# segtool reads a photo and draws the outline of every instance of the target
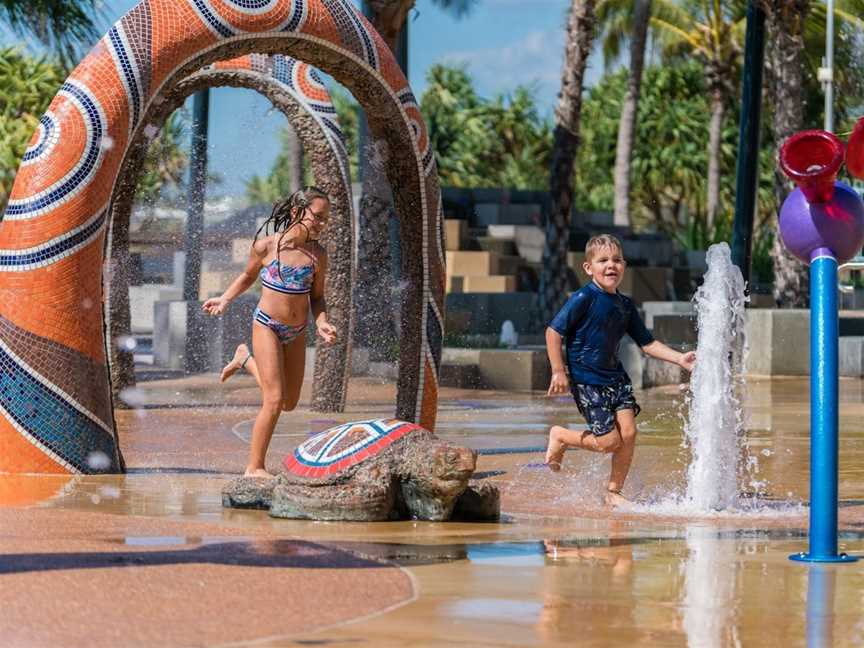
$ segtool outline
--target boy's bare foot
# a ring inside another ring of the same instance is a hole
[[[560,440],[559,431],[559,426],[553,426],[549,432],[549,439],[545,458],[545,462],[551,471],[556,472],[560,471],[564,454],[566,450],[566,445]]]
[[[257,469],[251,470],[247,469],[244,474],[244,477],[263,478],[268,479],[272,479],[276,476],[268,472],[264,469]]]
[[[234,355],[230,362],[223,368],[220,377],[220,382],[224,382],[240,369],[245,363],[251,355],[247,345],[241,343],[237,347]]]
[[[605,498],[605,502],[607,507],[615,508],[632,504],[631,500],[628,499],[621,495],[621,491],[607,491]]]

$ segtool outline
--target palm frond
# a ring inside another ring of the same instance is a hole
[[[458,18],[467,15],[474,7],[477,4],[478,0],[433,0],[433,3],[443,9],[453,14]]]
[[[665,45],[664,49],[674,50],[682,44],[686,44],[695,52],[702,52],[704,48],[703,42],[691,32],[689,32],[677,25],[657,17],[651,17],[651,24],[654,28],[658,41]]]
[[[96,24],[97,17],[102,13],[100,0],[0,0],[0,21],[4,22],[13,32],[23,37],[33,37],[52,50],[66,63],[72,60],[80,47],[92,44],[99,36]]]

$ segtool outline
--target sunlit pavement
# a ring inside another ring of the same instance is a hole
[[[220,487],[242,470],[259,394],[247,375],[220,386],[215,376],[142,382],[126,399],[137,409],[116,412],[129,474],[109,477],[0,476],[0,644],[14,646],[159,646],[226,645],[440,646],[623,645],[641,640],[655,646],[853,646],[864,642],[864,564],[812,567],[788,561],[787,555],[807,548],[808,417],[806,380],[749,381],[745,394],[748,431],[741,461],[750,461],[738,510],[696,515],[680,503],[689,456],[682,439],[684,393],[676,386],[639,393],[643,409],[634,467],[624,493],[636,503],[626,510],[608,510],[601,501],[609,459],[570,450],[557,476],[542,467],[545,432],[552,423],[582,424],[571,401],[528,394],[444,389],[437,433],[480,451],[478,474],[500,484],[505,518],[497,524],[407,522],[367,524],[317,523],[271,519],[264,512],[221,509]],[[864,382],[844,379],[841,383],[841,550],[864,556]],[[362,378],[351,383],[348,412],[333,415],[300,410],[282,415],[271,446],[268,467],[276,471],[283,456],[307,435],[343,421],[393,415],[395,386]]]

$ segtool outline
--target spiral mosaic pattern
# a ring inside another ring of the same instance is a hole
[[[43,155],[47,155],[60,139],[60,129],[55,116],[49,112],[42,116],[38,127],[33,139],[23,155],[21,166],[25,166],[37,162]]]
[[[316,69],[309,64],[284,55],[267,55],[258,53],[216,63],[209,67],[218,70],[247,70],[268,76],[281,85],[316,121],[321,127],[340,165],[346,190],[346,195],[351,196],[351,185],[349,157],[344,135],[340,127],[336,112],[330,93]]]
[[[106,136],[106,117],[98,100],[86,87],[74,82],[67,82],[62,86],[58,96],[66,100],[59,109],[68,115],[70,109],[69,102],[76,109],[78,114],[66,118],[83,124],[83,148],[75,165],[60,179],[36,190],[23,198],[10,198],[3,220],[18,220],[34,218],[47,213],[71,199],[82,191],[92,180],[101,160],[102,152],[105,147],[110,145],[110,140]],[[40,152],[37,144],[36,150],[27,151],[32,154],[28,160],[25,152],[25,160],[32,164],[39,154],[48,161],[53,147],[44,146]],[[39,125],[44,125],[48,120],[43,119]]]
[[[303,52],[303,58],[355,90],[371,116],[389,115],[386,124],[369,118],[374,137],[397,143],[410,142],[411,151],[391,150],[390,173],[400,179],[396,204],[402,204],[403,241],[410,243],[410,280],[415,289],[405,298],[411,312],[401,346],[398,416],[433,428],[436,415],[444,286],[440,192],[428,136],[412,92],[385,43],[349,0],[144,0],[118,21],[64,83],[45,115],[20,167],[0,229],[0,472],[117,472],[123,468],[113,422],[103,333],[102,270],[106,211],[123,157],[143,115],[163,84],[217,60],[258,51]],[[320,96],[320,81],[310,67],[284,61],[284,80],[320,106],[314,110],[329,130],[338,135],[338,127]],[[364,84],[384,91],[364,94]]]
[[[297,447],[292,455],[288,455],[283,463],[286,470],[299,477],[317,479],[329,477],[378,454],[398,440],[410,433],[423,428],[415,424],[395,419],[375,419],[348,423],[323,431],[311,437]]]

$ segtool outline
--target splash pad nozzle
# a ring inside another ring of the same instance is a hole
[[[806,562],[851,562],[858,559],[837,551],[838,485],[838,340],[837,265],[854,257],[864,244],[864,203],[854,189],[835,179],[845,157],[850,172],[857,176],[864,168],[864,128],[859,119],[846,152],[841,140],[828,131],[812,130],[795,133],[783,143],[780,152],[780,168],[798,187],[785,200],[780,211],[779,224],[782,240],[789,251],[810,266],[811,301],[810,316],[810,367],[811,429],[809,551],[790,555],[791,560]]]
[[[801,190],[809,203],[824,203],[831,199],[837,174],[843,162],[844,156],[844,144],[834,135],[826,131],[818,130],[809,130],[797,133],[789,137],[782,146],[780,154],[780,165],[782,170]]]

